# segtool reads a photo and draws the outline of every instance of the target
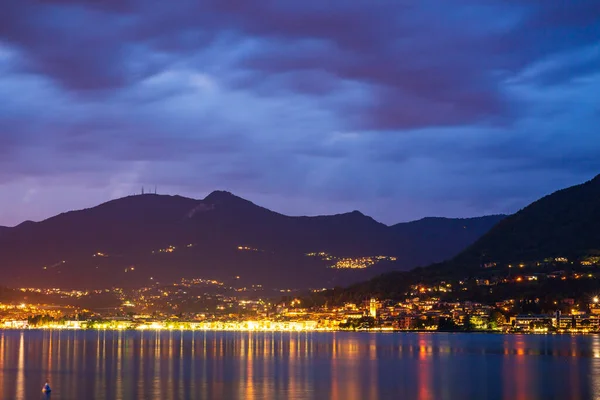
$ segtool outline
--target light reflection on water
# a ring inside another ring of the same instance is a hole
[[[425,400],[430,399],[600,399],[600,336],[516,336],[461,334],[274,333],[143,331],[0,331],[0,399],[27,400],[41,398],[40,390],[47,377],[53,386],[52,399],[163,399],[167,400],[206,398],[235,399],[386,399],[401,398]]]

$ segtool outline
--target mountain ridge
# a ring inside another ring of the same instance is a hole
[[[441,228],[434,226],[448,224],[450,220],[439,220],[421,233],[413,235],[400,224],[394,229],[358,211],[331,215],[294,217],[280,214],[225,191],[214,191],[201,200],[180,196],[149,194],[130,196],[106,202],[94,207],[62,213],[39,222],[27,222],[4,231],[0,238],[0,270],[10,284],[81,285],[119,285],[121,279],[131,280],[132,275],[123,276],[123,272],[135,267],[136,283],[144,283],[151,277],[166,281],[175,281],[185,277],[201,277],[225,279],[232,276],[243,276],[245,283],[278,286],[319,287],[348,283],[390,270],[409,268],[451,256],[473,241],[497,221],[493,218],[467,232],[455,232],[457,227]],[[385,256],[387,261],[377,262],[368,268],[353,270],[338,270],[332,267],[338,258],[359,258]],[[445,245],[438,248],[425,242],[432,236],[431,229],[446,232]],[[327,259],[308,257],[307,253],[324,253],[332,255]]]
[[[600,234],[595,227],[600,218],[600,174],[592,179],[581,184],[558,190],[537,200],[505,219],[476,241],[463,252],[457,255],[456,262],[464,262],[473,257],[489,262],[533,261],[541,258],[565,256],[570,257],[579,257],[591,251],[600,251]]]
[[[445,280],[468,279],[486,279],[509,274],[513,265],[526,266],[534,266],[536,273],[549,273],[556,269],[568,268],[575,263],[589,262],[600,257],[600,231],[596,227],[600,219],[600,174],[592,179],[581,184],[558,190],[535,201],[514,214],[502,219],[486,233],[449,260],[405,272],[401,271],[386,273],[367,281],[353,285],[340,295],[360,296],[377,295],[387,297],[400,297],[407,286],[421,282],[437,282]]]
[[[97,205],[83,208],[64,211],[57,214],[38,221],[28,220],[23,221],[14,226],[4,226],[0,225],[0,230],[9,230],[23,225],[36,224],[68,214],[91,210],[128,200],[143,198],[166,198],[183,199],[192,202],[214,204],[223,204],[223,199],[236,199],[276,214],[290,218],[314,218],[342,216],[350,215],[366,217],[380,224],[390,227],[401,226],[421,223],[429,221],[472,221],[490,219],[502,219],[508,216],[508,214],[494,214],[472,217],[453,217],[431,216],[424,217],[414,220],[406,221],[390,224],[386,224],[358,210],[328,214],[302,215],[286,215],[259,205],[236,195],[231,192],[224,190],[214,190],[202,199],[197,199],[176,194],[175,195],[147,193],[143,194],[135,194],[108,200]]]

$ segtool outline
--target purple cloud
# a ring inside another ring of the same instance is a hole
[[[600,122],[597,100],[600,89],[600,6],[597,1],[550,2],[517,0],[484,2],[464,0],[451,4],[438,0],[419,2],[382,2],[366,5],[350,2],[246,2],[237,0],[171,3],[155,1],[101,1],[51,0],[41,4],[24,0],[5,3],[0,19],[0,187],[6,198],[0,198],[0,224],[13,224],[27,218],[38,219],[72,207],[86,206],[156,184],[165,191],[200,197],[217,188],[227,189],[285,213],[309,214],[359,209],[389,223],[430,215],[466,216],[494,212],[511,212],[549,191],[588,179],[600,170],[600,143],[595,128]],[[30,207],[45,201],[49,206]]]

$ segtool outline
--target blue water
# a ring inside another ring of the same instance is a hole
[[[0,331],[0,399],[30,400],[47,398],[40,391],[47,378],[53,389],[50,399],[84,399],[349,399],[505,399],[509,400],[556,399],[600,399],[600,336],[517,336],[466,334],[284,333],[154,332],[54,331]]]

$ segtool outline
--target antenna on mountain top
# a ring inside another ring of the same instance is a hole
[[[142,185],[142,189],[141,194],[144,195],[144,188]]]
[[[154,193],[156,196],[157,192],[157,185],[155,185],[155,189]]]

